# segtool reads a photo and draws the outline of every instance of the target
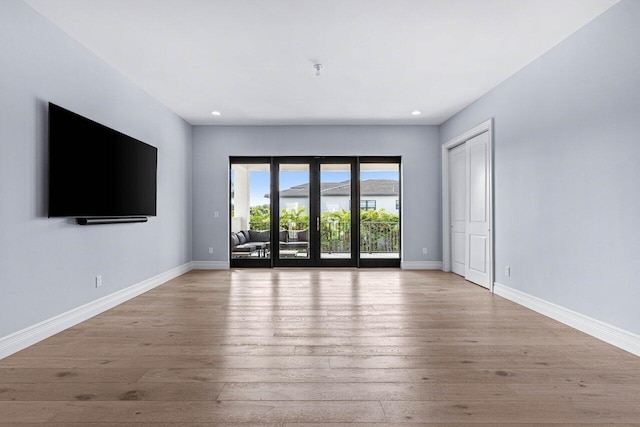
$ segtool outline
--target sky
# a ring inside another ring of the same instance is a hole
[[[270,173],[267,171],[252,171],[250,174],[250,205],[255,206],[269,203],[269,199],[263,196],[270,192]],[[280,175],[280,188],[284,190],[295,186],[309,182],[309,176],[307,171],[283,171]],[[393,179],[398,180],[399,175],[398,171],[387,171],[383,172],[377,171],[363,171],[361,174],[361,180],[372,179]],[[323,171],[321,174],[321,182],[339,182],[349,179],[350,172],[328,171]]]

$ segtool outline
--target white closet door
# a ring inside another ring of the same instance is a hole
[[[449,155],[449,172],[450,198],[451,250],[452,272],[465,277],[465,243],[466,239],[465,235],[466,221],[466,175],[467,171],[466,150],[466,144],[462,144],[450,150]]]
[[[467,219],[466,223],[465,274],[466,279],[485,287],[489,288],[489,283],[491,256],[489,248],[490,229],[489,208],[489,133],[485,132],[465,142],[467,157],[467,192],[466,209]]]

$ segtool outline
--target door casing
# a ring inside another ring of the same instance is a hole
[[[493,210],[494,212],[493,179],[493,119],[489,119],[464,133],[443,143],[441,148],[442,160],[442,214],[443,260],[443,271],[450,272],[452,267],[451,244],[450,201],[449,162],[450,150],[483,133],[488,131],[488,174],[487,178],[488,182],[488,214],[490,227],[489,232],[488,252],[491,258],[489,265],[489,290],[493,293],[495,278],[495,254],[494,245],[495,235]]]

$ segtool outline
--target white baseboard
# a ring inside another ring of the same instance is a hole
[[[38,342],[101,313],[156,287],[191,270],[193,264],[189,262],[153,277],[116,292],[33,325],[9,335],[0,338],[0,359],[4,358]]]
[[[550,302],[514,289],[496,282],[494,285],[494,293],[553,319],[636,355],[640,356],[640,336],[617,327],[586,316]]]
[[[442,261],[401,261],[401,269],[408,270],[442,270],[443,266]]]
[[[229,269],[230,265],[229,261],[192,261],[193,269],[203,270],[212,269]]]

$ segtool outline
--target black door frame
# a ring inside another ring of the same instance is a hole
[[[228,199],[229,203],[228,214],[229,221],[227,230],[232,231],[232,214],[231,193],[232,189],[231,172],[231,168],[233,164],[268,164],[270,173],[270,181],[273,182],[273,160],[269,157],[237,157],[233,156],[229,158],[229,164],[228,168],[229,174],[228,178],[229,182],[229,190]],[[263,257],[255,259],[237,258],[233,258],[232,249],[229,234],[228,238],[228,253],[231,268],[243,268],[247,267],[262,268],[269,268],[273,267],[271,259],[272,255],[269,258]],[[273,212],[273,201],[270,197],[270,212]],[[273,242],[270,242],[270,248],[273,248]],[[271,233],[271,241],[273,241],[273,233]]]
[[[287,267],[400,267],[400,258],[361,258],[360,249],[360,163],[397,163],[401,168],[401,156],[304,156],[254,157],[232,156],[229,160],[229,171],[232,164],[270,164],[270,228],[271,232],[270,253],[268,258],[246,259],[232,257],[230,243],[229,248],[230,267],[235,268],[254,267],[258,268]],[[321,258],[320,243],[320,232],[318,228],[320,216],[320,164],[351,164],[351,259]],[[280,259],[279,254],[279,192],[280,164],[309,164],[309,259]],[[229,203],[229,230],[231,230],[231,203]],[[401,199],[402,195],[399,190],[400,212],[402,207]],[[401,227],[399,233],[399,244],[401,249]],[[231,185],[229,191],[229,200],[231,200]],[[399,227],[403,226],[400,220]]]
[[[358,267],[367,268],[377,268],[382,267],[395,268],[399,268],[401,264],[402,248],[402,191],[401,156],[361,156],[357,158],[357,165],[358,173],[357,178],[359,183],[360,177],[360,168],[362,163],[397,163],[399,171],[398,194],[398,205],[399,224],[398,234],[399,258],[362,258],[358,239]],[[359,203],[360,197],[358,197],[358,207],[357,211],[358,223],[358,234],[360,237],[360,205]]]
[[[357,159],[353,157],[294,157],[273,157],[273,173],[271,193],[278,196],[272,198],[273,212],[280,212],[279,200],[279,192],[280,164],[309,164],[309,259],[291,259],[279,257],[279,244],[274,242],[275,233],[272,233],[272,257],[274,267],[357,267],[357,251],[359,239],[359,231],[356,226],[358,218],[353,213],[353,206],[357,206]],[[320,242],[321,238],[319,227],[320,223],[321,210],[320,201],[321,197],[320,184],[320,168],[321,164],[349,164],[351,176],[351,195],[350,199],[351,211],[351,257],[346,259],[321,258]],[[272,229],[279,230],[279,215],[272,213]]]

